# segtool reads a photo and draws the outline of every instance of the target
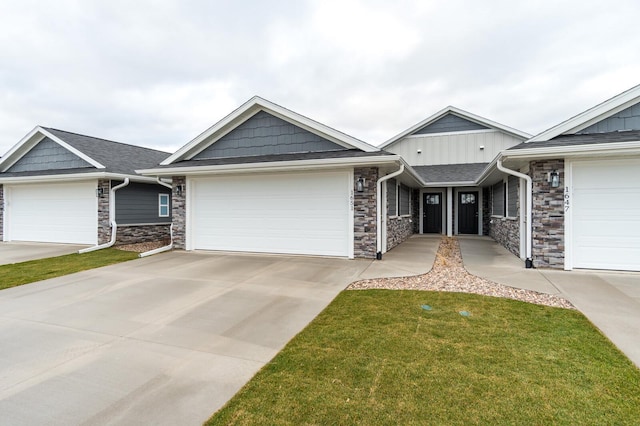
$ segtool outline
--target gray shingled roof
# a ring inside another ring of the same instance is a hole
[[[524,149],[540,149],[556,147],[607,143],[640,141],[640,131],[635,130],[633,131],[621,131],[602,133],[583,134],[563,135],[547,141],[539,141],[519,144],[508,149],[510,151]]]
[[[437,165],[423,166],[411,166],[421,177],[426,183],[474,182],[480,175],[489,163],[466,163],[462,164]]]
[[[389,156],[396,155],[385,151],[366,152],[356,149],[349,150],[329,151],[266,155],[239,157],[229,157],[213,159],[193,160],[182,161],[163,166],[157,167],[159,168],[193,167],[198,166],[226,165],[286,161],[322,159],[326,158],[331,159],[365,157]]]
[[[112,173],[131,174],[135,174],[135,170],[154,167],[171,154],[157,150],[142,147],[83,135],[50,128],[43,128],[60,139],[79,151],[105,166],[106,170],[102,169],[98,170]],[[93,168],[88,171],[97,171]],[[65,173],[71,172],[68,169]]]

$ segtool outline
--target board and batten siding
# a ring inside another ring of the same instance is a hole
[[[116,198],[116,222],[120,225],[149,224],[154,224],[171,223],[172,217],[159,217],[159,194],[168,194],[170,198],[169,203],[171,207],[171,190],[163,186],[155,184],[148,184],[132,182],[128,186],[118,189],[115,194]],[[122,182],[117,181],[112,181],[112,187]]]
[[[448,133],[428,135],[417,135],[409,136],[386,148],[385,150],[401,156],[412,166],[447,164],[478,163],[487,163],[492,161],[500,151],[521,143],[523,140],[499,131],[482,130],[466,133]],[[484,149],[479,148],[484,145]],[[416,152],[421,149],[421,153]]]

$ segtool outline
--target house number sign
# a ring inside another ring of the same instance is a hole
[[[570,206],[570,195],[569,188],[567,187],[565,187],[564,194],[564,211],[566,212],[569,210]]]

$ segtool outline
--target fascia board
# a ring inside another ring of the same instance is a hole
[[[604,119],[608,113],[614,114],[611,112],[622,105],[629,104],[640,99],[640,84],[630,89],[591,108],[581,113],[566,120],[555,126],[540,133],[527,141],[528,142],[546,141],[554,138],[559,135],[579,129],[586,123],[593,122],[598,119]]]
[[[240,123],[259,110],[264,110],[290,123],[301,127],[313,133],[318,134],[344,147],[361,149],[366,152],[376,152],[380,149],[327,126],[259,97],[255,96],[181,148],[163,161],[159,165],[169,165],[179,160],[191,158],[211,144],[199,147],[206,139],[214,135],[218,139],[235,128]]]
[[[95,167],[99,169],[105,169],[106,167],[97,161],[78,150],[67,143],[58,137],[49,132],[39,126],[38,131],[50,138],[63,147],[74,154]]]
[[[475,186],[477,182],[473,181],[460,181],[456,182],[432,182],[424,183],[423,186],[426,187],[452,187],[471,186]]]
[[[335,159],[295,160],[289,161],[254,163],[200,166],[181,167],[146,169],[136,170],[136,172],[145,175],[155,176],[190,175],[205,173],[222,172],[246,172],[272,170],[297,169],[301,169],[321,167],[350,166],[359,166],[369,164],[374,165],[391,163],[401,161],[401,157],[396,155],[388,155],[380,157],[366,157]]]
[[[79,173],[71,174],[49,175],[28,176],[14,177],[0,177],[0,184],[34,183],[41,183],[67,181],[73,181],[97,179],[121,179],[128,178],[133,181],[148,183],[156,183],[156,178],[134,175],[99,172],[92,172],[90,173]]]
[[[633,141],[629,142],[614,142],[598,144],[584,145],[577,145],[554,147],[539,148],[521,149],[512,151],[506,150],[500,153],[505,158],[529,158],[533,159],[540,158],[547,158],[561,156],[571,156],[587,154],[591,155],[602,154],[611,154],[612,151],[619,152],[631,152],[640,151],[640,141]]]
[[[39,133],[40,127],[36,126],[6,153],[5,156],[0,159],[0,172],[3,172],[7,170],[12,166],[27,152],[35,145],[45,137],[40,131],[40,138],[34,138],[35,135]]]

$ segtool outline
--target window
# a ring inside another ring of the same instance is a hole
[[[476,195],[472,193],[462,193],[464,194],[460,194],[462,204],[475,204],[476,200]]]
[[[404,215],[410,215],[410,189],[408,186],[401,184],[399,189],[400,189],[399,193],[398,202],[399,206],[398,207],[399,215],[403,216]]]
[[[169,217],[169,210],[170,212],[169,203],[170,199],[169,194],[159,194],[159,217]]]
[[[397,216],[397,184],[395,179],[389,179],[386,183],[387,189],[388,216]]]
[[[518,188],[519,178],[509,175],[507,183],[508,187],[507,192],[507,217],[516,217],[518,208]]]
[[[440,203],[440,194],[429,194],[425,196],[425,200],[426,204],[431,205],[439,205]]]
[[[504,216],[505,210],[505,197],[504,184],[502,181],[492,186],[492,215],[497,216]]]

